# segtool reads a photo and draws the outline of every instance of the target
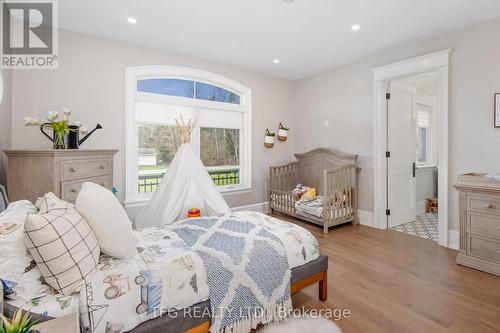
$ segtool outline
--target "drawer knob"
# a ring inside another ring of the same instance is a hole
[[[485,204],[484,207],[488,209],[494,208],[493,207],[493,205],[491,204]]]
[[[76,168],[73,167],[71,168],[70,169],[71,172],[76,172]]]
[[[73,188],[70,190],[72,193],[76,193],[77,191],[77,189]]]
[[[105,165],[100,165],[101,170],[102,169],[105,169],[106,168]]]

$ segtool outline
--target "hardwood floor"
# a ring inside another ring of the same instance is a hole
[[[441,247],[434,242],[390,230],[380,230],[364,226],[343,225],[332,229],[326,236],[319,227],[277,214],[275,216],[295,223],[306,228],[316,236],[320,244],[321,251],[329,256],[328,287],[328,301],[323,303],[318,300],[318,285],[312,286],[293,296],[294,307],[309,309],[349,309],[351,313],[350,318],[343,318],[335,322],[345,333],[356,332],[368,333],[373,332],[418,332],[489,333],[500,332],[500,277],[454,264],[457,251]]]

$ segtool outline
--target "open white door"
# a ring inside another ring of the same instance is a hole
[[[387,186],[388,194],[387,196],[389,213],[388,220],[388,227],[393,227],[410,221],[414,221],[416,213],[415,190],[414,164],[416,157],[416,136],[414,122],[414,114],[416,99],[416,89],[392,83],[390,90],[390,99],[388,100],[387,131],[387,148],[390,153],[387,165]]]

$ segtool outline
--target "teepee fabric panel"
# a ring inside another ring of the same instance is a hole
[[[139,213],[135,220],[135,225],[139,229],[169,224],[187,217],[188,210],[192,208],[200,208],[202,216],[209,216],[229,213],[230,209],[200,160],[195,154],[189,144],[185,143],[179,149],[156,191],[146,207]]]

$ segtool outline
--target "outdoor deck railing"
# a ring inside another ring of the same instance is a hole
[[[216,186],[225,186],[239,184],[240,182],[240,178],[239,169],[226,169],[222,170],[207,170],[210,176],[214,182]],[[160,173],[156,174],[149,174],[139,175],[138,183],[139,193],[147,193],[154,192],[157,188],[161,181],[164,173]]]

